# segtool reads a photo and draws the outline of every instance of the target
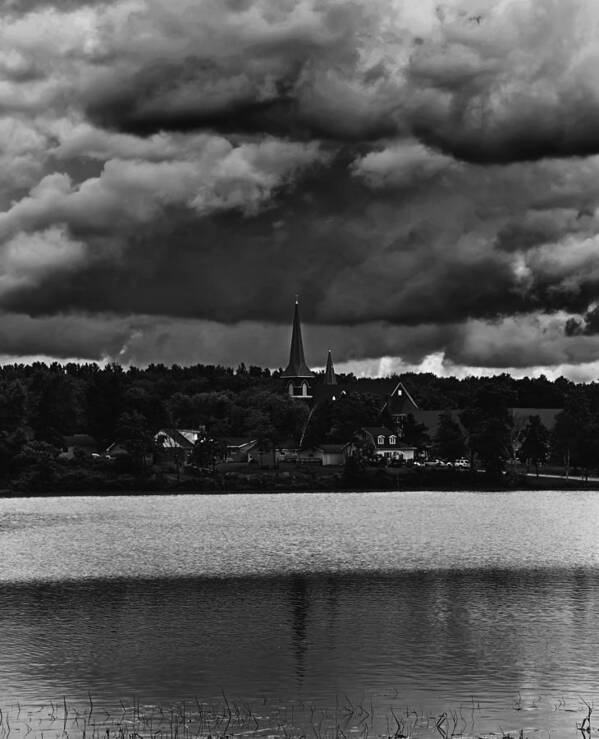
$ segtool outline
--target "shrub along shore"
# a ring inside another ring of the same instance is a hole
[[[490,479],[482,472],[444,468],[368,468],[359,475],[348,474],[347,469],[284,465],[277,470],[260,470],[249,466],[233,471],[218,468],[200,475],[184,473],[177,475],[154,471],[139,475],[94,470],[72,464],[66,465],[38,474],[34,468],[26,478],[20,478],[17,483],[0,487],[0,497],[99,495],[166,494],[290,493],[404,491],[414,490],[483,491],[535,490],[550,489],[563,490],[599,489],[599,481],[574,477],[533,475],[520,471],[508,471],[500,480]]]

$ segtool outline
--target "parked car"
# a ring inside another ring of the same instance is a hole
[[[464,458],[460,458],[460,459],[455,460],[453,464],[454,467],[464,468],[468,468],[470,467],[470,463],[468,459]]]

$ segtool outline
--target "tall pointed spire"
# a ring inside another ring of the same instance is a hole
[[[309,378],[314,377],[314,373],[309,369],[305,361],[301,329],[301,325],[299,311],[299,298],[296,296],[292,333],[289,364],[282,376],[285,378]]]
[[[328,353],[325,373],[324,384],[328,386],[335,385],[337,384],[337,381],[334,369],[331,350],[329,348]]]

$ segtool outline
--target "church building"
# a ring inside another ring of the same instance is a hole
[[[311,401],[322,396],[322,387],[331,387],[337,384],[330,349],[328,355],[324,383],[317,382],[315,373],[310,370],[305,360],[299,311],[299,300],[296,299],[294,312],[289,363],[286,369],[281,376],[286,385],[288,393],[291,397]]]
[[[296,299],[294,311],[289,362],[281,377],[290,396],[304,402],[316,405],[327,400],[334,400],[344,394],[351,392],[380,396],[381,400],[381,410],[397,430],[401,427],[407,415],[418,410],[418,406],[409,392],[398,378],[360,378],[347,383],[339,384],[335,373],[331,350],[328,351],[324,376],[315,374],[307,365],[304,352],[298,299]]]
[[[337,377],[333,366],[332,351],[328,351],[324,374],[312,372],[305,360],[298,300],[296,298],[293,321],[289,362],[281,377],[289,396],[301,402],[307,403],[313,408],[327,401],[334,401],[349,393],[374,396],[380,398],[380,426],[374,429],[377,433],[373,436],[373,428],[362,429],[363,433],[371,434],[376,449],[384,455],[400,447],[407,418],[412,414],[416,423],[424,425],[431,439],[435,436],[439,424],[440,414],[447,412],[459,421],[461,410],[444,408],[427,410],[420,408],[404,384],[397,376],[385,378],[357,378]],[[510,408],[515,427],[523,427],[531,416],[539,416],[548,430],[553,428],[560,408],[515,408]]]

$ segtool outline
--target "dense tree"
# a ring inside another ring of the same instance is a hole
[[[552,451],[554,458],[562,462],[566,468],[567,475],[571,465],[581,468],[586,471],[591,467],[596,467],[599,462],[599,426],[597,414],[592,411],[589,397],[582,387],[572,388],[567,397],[564,409],[556,418],[552,436]]]
[[[519,451],[519,457],[525,464],[533,463],[538,478],[539,473],[539,465],[546,461],[549,451],[550,434],[538,415],[532,415],[529,419],[524,431]]]
[[[46,441],[59,445],[63,435],[84,430],[85,418],[84,393],[82,385],[77,379],[67,374],[60,365],[55,364],[50,367],[50,371],[45,371],[41,368],[37,369],[29,383],[28,392],[29,425],[34,429],[37,439]]]
[[[126,450],[129,454],[135,466],[140,468],[144,467],[146,458],[153,450],[153,435],[148,425],[147,420],[142,414],[137,411],[127,411],[119,417],[116,429],[116,439]]]
[[[115,432],[119,417],[123,413],[124,405],[123,397],[127,384],[127,375],[118,365],[109,365],[101,370],[91,373],[87,380],[87,395],[88,417],[87,430],[103,446],[107,446],[115,440]]]
[[[455,420],[450,412],[446,412],[439,415],[439,424],[433,440],[433,454],[440,459],[452,461],[463,457],[466,453],[466,441],[459,423]]]
[[[489,384],[480,388],[476,395],[473,405],[460,414],[460,420],[468,435],[468,444],[473,462],[475,455],[479,458],[488,477],[493,480],[500,479],[505,469],[506,463],[513,455],[511,432],[513,420],[508,409],[513,402],[513,395],[506,386]]]
[[[22,381],[18,380],[11,380],[0,383],[0,429],[7,431],[14,431],[19,427],[25,424],[26,420],[26,415],[27,391]]]
[[[329,399],[318,406],[310,416],[304,440],[305,446],[311,446],[322,443],[342,443],[351,439],[355,431],[361,427],[377,425],[380,421],[381,409],[381,397],[368,394],[340,392],[336,399]]]
[[[246,434],[260,438],[268,438],[277,443],[290,438],[296,443],[300,441],[310,410],[307,405],[291,398],[287,394],[264,391],[256,393],[246,393],[242,399],[247,405],[249,411],[244,420]]]
[[[420,451],[430,445],[430,437],[428,433],[427,428],[423,423],[416,422],[414,415],[409,412],[401,428],[401,441],[415,447]]]

